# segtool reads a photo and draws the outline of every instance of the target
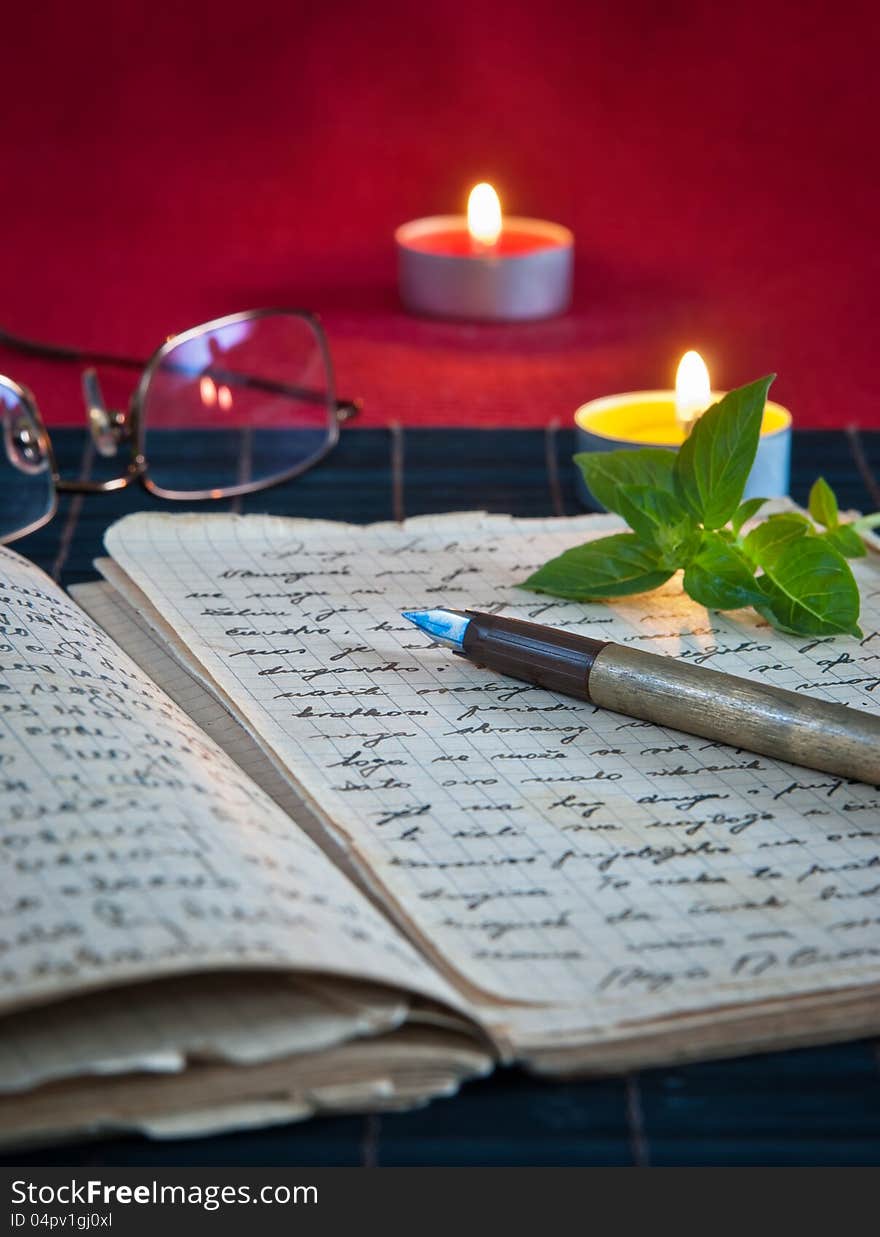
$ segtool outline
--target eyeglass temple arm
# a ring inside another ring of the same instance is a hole
[[[111,365],[123,368],[140,369],[144,368],[146,362],[142,359],[116,354],[111,354],[84,350],[32,340],[12,333],[0,327],[0,344],[23,354],[52,361],[74,362],[89,365]]]
[[[89,351],[37,341],[13,334],[0,327],[0,344],[18,352],[45,360],[77,363],[90,366],[103,365],[142,370],[147,364],[146,360],[123,355]],[[212,376],[231,383],[251,386],[276,393],[287,394],[312,402],[323,402],[325,396],[320,392],[254,378],[228,371],[211,370],[200,371],[204,376]],[[88,411],[91,417],[93,407],[106,412],[95,373],[91,369],[83,377],[83,387]],[[337,421],[342,425],[357,416],[362,406],[360,400],[336,399],[334,411]]]

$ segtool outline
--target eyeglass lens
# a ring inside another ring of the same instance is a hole
[[[0,379],[0,418],[2,422],[2,445],[0,449],[0,542],[38,525],[55,509],[55,486],[46,436],[37,416],[29,401],[13,388]]]
[[[334,399],[325,348],[315,325],[306,317],[279,313],[233,321],[189,332],[155,362],[142,397],[143,443],[150,481],[161,490],[180,493],[219,489],[269,480],[304,467],[324,451],[335,433]]]

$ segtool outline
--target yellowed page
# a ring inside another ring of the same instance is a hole
[[[642,647],[870,710],[880,681],[880,575],[872,561],[854,564],[864,593],[864,639],[799,640],[772,631],[752,614],[712,615],[689,601],[674,582],[658,593],[609,606],[562,603],[520,591],[514,585],[549,556],[609,527],[607,520],[513,521],[503,517],[444,517],[366,528],[259,517],[145,515],[130,516],[109,530],[107,548],[262,737],[352,840],[352,846],[414,923],[471,984],[511,1001],[584,1005],[593,1025],[876,981],[880,975],[876,927],[880,913],[880,794],[874,789],[694,739],[500,678],[432,646],[398,616],[401,609],[437,604],[491,609]]]
[[[277,767],[234,715],[231,702],[219,699],[191,673],[198,667],[185,668],[180,659],[185,652],[178,642],[173,649],[167,639],[171,629],[156,630],[158,621],[143,593],[128,603],[117,588],[134,589],[128,578],[110,559],[103,558],[95,565],[115,579],[116,587],[104,580],[73,585],[69,592],[76,602],[219,747],[308,834],[326,843],[320,824],[315,821],[300,791],[282,769]],[[335,866],[341,866],[346,874],[356,878],[344,852],[336,846],[332,858]]]
[[[456,999],[411,946],[268,797],[42,572],[11,551],[0,548],[0,1007],[7,1009],[128,980],[190,971],[284,969],[337,973],[407,987],[441,999]]]
[[[0,1094],[18,1094],[37,1086],[85,1075],[99,1077],[140,1072],[160,1074],[179,1073],[192,1063],[223,1062],[245,1066],[334,1047],[350,1039],[387,1032],[406,1021],[409,1006],[405,998],[391,990],[327,979],[309,981],[276,974],[176,976],[165,980],[90,993],[45,1007],[13,1012],[0,1019]]]
[[[301,1053],[289,1059],[234,1066],[206,1061],[177,1074],[142,1074],[76,1078],[18,1095],[0,1096],[0,1144],[56,1140],[71,1133],[98,1135],[137,1129],[160,1137],[183,1137],[304,1118],[314,1113],[408,1107],[436,1096],[453,1094],[463,1080],[491,1070],[491,1060],[473,1038],[430,1029],[402,1027],[389,1033],[350,1041],[332,1049]]]

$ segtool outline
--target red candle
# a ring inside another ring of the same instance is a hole
[[[412,248],[424,253],[443,254],[450,256],[483,258],[489,256],[500,257],[521,256],[541,249],[554,247],[555,241],[551,236],[517,229],[510,222],[504,229],[495,243],[490,246],[475,242],[466,227],[439,229],[412,236],[409,243]]]
[[[570,302],[573,256],[573,236],[568,229],[548,221],[516,217],[502,218],[499,198],[490,185],[480,184],[470,194],[467,216],[437,216],[405,223],[395,233],[398,251],[400,290],[404,305],[415,312],[435,316],[476,320],[508,320],[541,318],[562,312]]]

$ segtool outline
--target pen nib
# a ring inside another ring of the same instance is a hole
[[[464,614],[451,610],[439,608],[435,609],[402,612],[402,616],[412,623],[436,642],[459,651],[463,650],[464,636],[470,621]]]

